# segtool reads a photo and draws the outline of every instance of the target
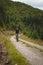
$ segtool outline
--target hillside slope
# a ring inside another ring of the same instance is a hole
[[[21,31],[26,35],[29,37],[34,38],[36,38],[43,39],[43,11],[40,10],[32,7],[32,6],[19,2],[13,2],[9,0],[3,0],[5,1],[1,0],[0,7],[0,28],[9,29],[13,29],[11,30],[15,29],[16,26],[18,26],[20,30]]]

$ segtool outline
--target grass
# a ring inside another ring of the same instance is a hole
[[[39,40],[34,39],[36,40],[26,37],[28,36],[26,36],[22,34],[21,34],[19,38],[20,38],[27,41],[32,42],[36,44],[36,43],[40,45],[43,45],[43,41]],[[32,46],[24,42],[22,43],[27,47],[29,47],[37,49],[41,52],[43,52],[43,50],[40,49],[34,46]],[[15,36],[14,37],[15,39]]]
[[[36,47],[32,46],[28,44],[25,45],[28,47],[29,47],[37,49],[41,52],[43,52],[43,50],[40,49]]]
[[[27,41],[32,42],[35,44],[38,44],[43,46],[43,41],[38,39],[33,39],[29,38],[26,36],[22,34],[20,37],[22,39]]]
[[[6,49],[8,52],[8,60],[12,62],[11,63],[10,65],[17,65],[15,64],[20,65],[31,65],[19,52],[18,50],[17,52],[17,50],[9,40],[9,39],[8,35],[6,38],[1,32],[0,37],[1,35],[0,39],[3,43],[4,42],[6,43],[5,47],[6,45]],[[3,41],[3,40],[4,40],[4,41]]]
[[[29,47],[37,49],[41,52],[43,52],[43,50],[40,49],[34,46],[32,46],[24,42],[22,43],[27,47]]]
[[[12,44],[10,41],[6,40],[7,44],[6,42],[6,48],[8,52],[8,58],[12,63],[12,65],[16,64],[19,65],[30,65],[30,63],[28,63],[28,61],[20,54]]]
[[[2,34],[2,32],[0,32],[0,43],[6,42],[5,41],[5,35]]]

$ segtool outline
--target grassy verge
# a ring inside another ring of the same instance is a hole
[[[43,50],[40,49],[34,46],[32,46],[24,42],[22,44],[26,46],[27,47],[29,47],[33,49],[33,48],[39,50],[41,52],[43,52]]]
[[[32,46],[28,44],[25,45],[28,47],[29,47],[37,49],[41,52],[43,52],[43,50],[40,49],[36,47]]]
[[[32,42],[36,44],[42,45],[43,47],[43,41],[38,39],[33,39],[29,38],[26,36],[22,34],[21,36],[20,34],[20,38],[27,41]]]
[[[17,50],[9,40],[9,39],[8,35],[7,37],[1,33],[0,36],[0,40],[1,42],[5,42],[6,44],[5,43],[6,49],[8,52],[8,60],[12,62],[11,63],[10,65],[31,65],[19,52]]]

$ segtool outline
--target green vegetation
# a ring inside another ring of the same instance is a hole
[[[34,46],[32,46],[28,44],[23,42],[24,45],[28,47],[31,47],[32,49],[36,49],[40,51],[41,52],[43,52],[43,50],[40,49]]]
[[[39,45],[43,46],[43,41],[39,39],[38,40],[36,39],[32,39],[22,34],[21,33],[20,38],[27,41],[32,42],[35,44],[39,44]],[[27,46],[28,46],[28,45],[27,44]]]
[[[1,40],[0,44],[1,42],[4,43],[5,43],[6,49],[8,52],[8,61],[10,61],[12,63],[8,65],[16,65],[14,64],[21,65],[31,65],[19,52],[18,50],[17,52],[17,50],[10,41],[9,38],[8,34],[7,37],[1,32],[0,33],[0,42]]]
[[[0,0],[1,1],[0,4],[0,28],[3,28],[5,30],[6,29],[11,30],[9,29],[14,30],[17,24],[21,32],[27,36],[35,39],[39,39],[43,40],[43,11],[39,10],[40,9],[33,8],[33,7],[23,3],[18,2],[14,2],[10,0]]]
[[[26,60],[15,48],[10,41],[7,40],[6,46],[9,56],[8,57],[9,59],[12,63],[12,65],[16,64],[19,65],[30,65]]]

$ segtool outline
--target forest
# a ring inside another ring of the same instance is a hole
[[[31,38],[35,39],[39,39],[43,40],[43,10],[37,9],[38,8],[33,8],[33,7],[24,3],[18,2],[14,2],[10,0],[0,0],[0,29],[7,30],[15,30],[16,27],[18,27],[22,33]]]

